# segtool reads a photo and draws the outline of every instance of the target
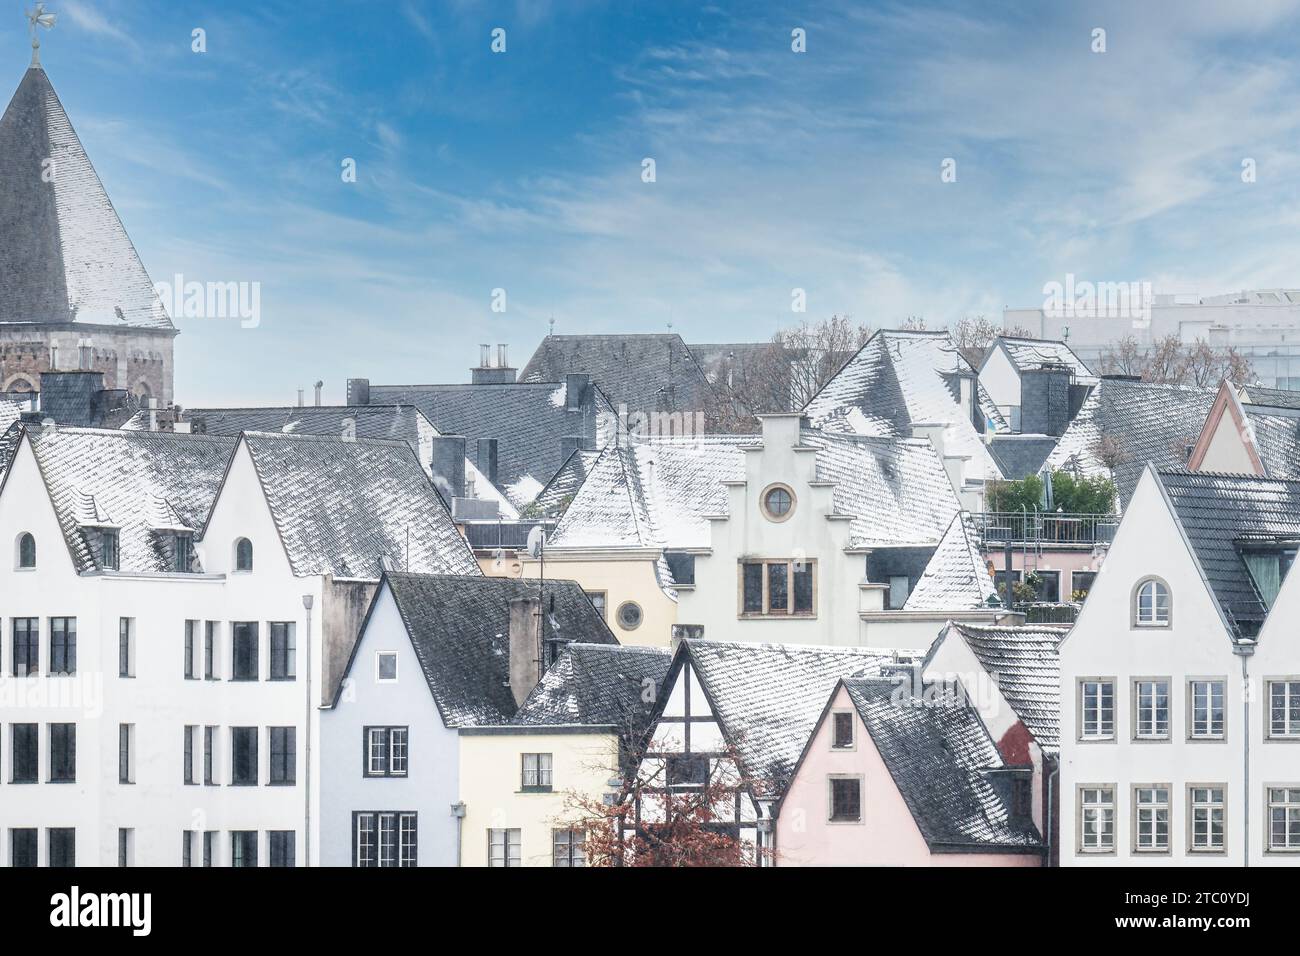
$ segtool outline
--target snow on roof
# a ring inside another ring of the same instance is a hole
[[[647,729],[659,688],[664,684],[673,654],[668,648],[579,643],[567,646],[514,716],[513,722],[532,725],[565,724],[614,726],[625,735],[629,744]]]
[[[977,396],[980,414],[1000,431],[1008,429],[1003,417],[975,376],[975,371],[946,332],[877,331],[803,409],[816,427],[884,437],[913,437],[916,425],[945,424],[944,445],[946,454],[968,456],[990,477],[1002,477],[966,410],[960,406],[961,378],[969,378]]]
[[[1065,470],[1080,476],[1112,478],[1117,486],[1121,507],[1128,502],[1148,461],[1158,468],[1185,467],[1189,449],[1195,445],[1216,396],[1218,389],[1156,384],[1104,377],[1092,391],[1044,464],[1053,470]],[[1106,457],[1114,463],[1108,467]]]
[[[999,336],[994,343],[994,347],[1002,345],[1014,366],[1021,371],[1037,368],[1047,365],[1065,365],[1073,371],[1077,384],[1094,385],[1098,380],[1085,363],[1063,341],[1003,336]]]
[[[86,323],[172,332],[174,326],[43,69],[34,65],[26,71],[0,122],[0,163],[6,171],[0,191],[0,223],[4,223],[4,237],[0,244],[0,323]]]
[[[243,434],[294,572],[298,576],[330,573],[340,577],[380,578],[384,559],[405,572],[475,575],[480,569],[464,538],[459,533],[433,485],[407,443],[372,440],[343,441],[325,437],[250,432]]]
[[[759,436],[705,436],[688,438],[649,438],[606,449],[590,470],[552,535],[551,546],[576,548],[633,547],[681,549],[710,547],[710,516],[726,515],[730,504],[725,482],[745,480],[745,448],[761,443]],[[851,515],[850,535],[852,547],[892,544],[922,544],[938,542],[960,505],[939,459],[928,442],[825,433],[805,428],[800,439],[804,445],[817,448],[817,480],[835,483],[832,497],[835,514]]]
[[[992,598],[996,604],[997,591],[979,549],[980,537],[972,516],[965,511],[954,517],[920,579],[904,604],[904,611],[950,611],[976,609],[989,606]]]

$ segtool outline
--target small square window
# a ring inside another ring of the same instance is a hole
[[[398,678],[398,664],[397,653],[392,651],[381,651],[376,653],[376,681],[381,682],[396,682]]]
[[[861,806],[862,780],[856,777],[832,777],[830,781],[830,821],[835,822],[860,822],[862,818]]]

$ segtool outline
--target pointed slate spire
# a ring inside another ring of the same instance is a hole
[[[0,323],[77,323],[162,330],[174,328],[137,254],[43,69],[35,61],[25,74],[0,121],[0,261]]]

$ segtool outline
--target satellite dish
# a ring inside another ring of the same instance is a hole
[[[540,558],[545,544],[545,532],[541,525],[533,527],[528,534],[526,547],[530,557],[536,560]]]

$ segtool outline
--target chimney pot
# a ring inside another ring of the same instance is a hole
[[[320,407],[322,402],[322,395],[323,381],[319,380],[315,384],[314,388],[315,390],[314,403],[316,407]]]
[[[297,391],[297,407],[301,408],[304,404],[304,390],[300,387]]]
[[[540,679],[540,645],[537,626],[540,613],[540,601],[535,597],[512,599],[509,603],[509,685],[517,706],[521,706]]]
[[[508,353],[508,345],[503,343],[497,345],[497,366],[504,369],[508,367],[508,361],[507,357]]]
[[[480,359],[479,368],[487,368],[491,367],[491,358],[490,356],[491,348],[489,344],[480,344]]]
[[[465,496],[466,477],[465,473],[466,439],[461,436],[438,436],[433,439],[431,469],[435,486],[449,503],[452,499]]]
[[[369,380],[364,378],[347,379],[347,404],[351,406],[369,406]]]

